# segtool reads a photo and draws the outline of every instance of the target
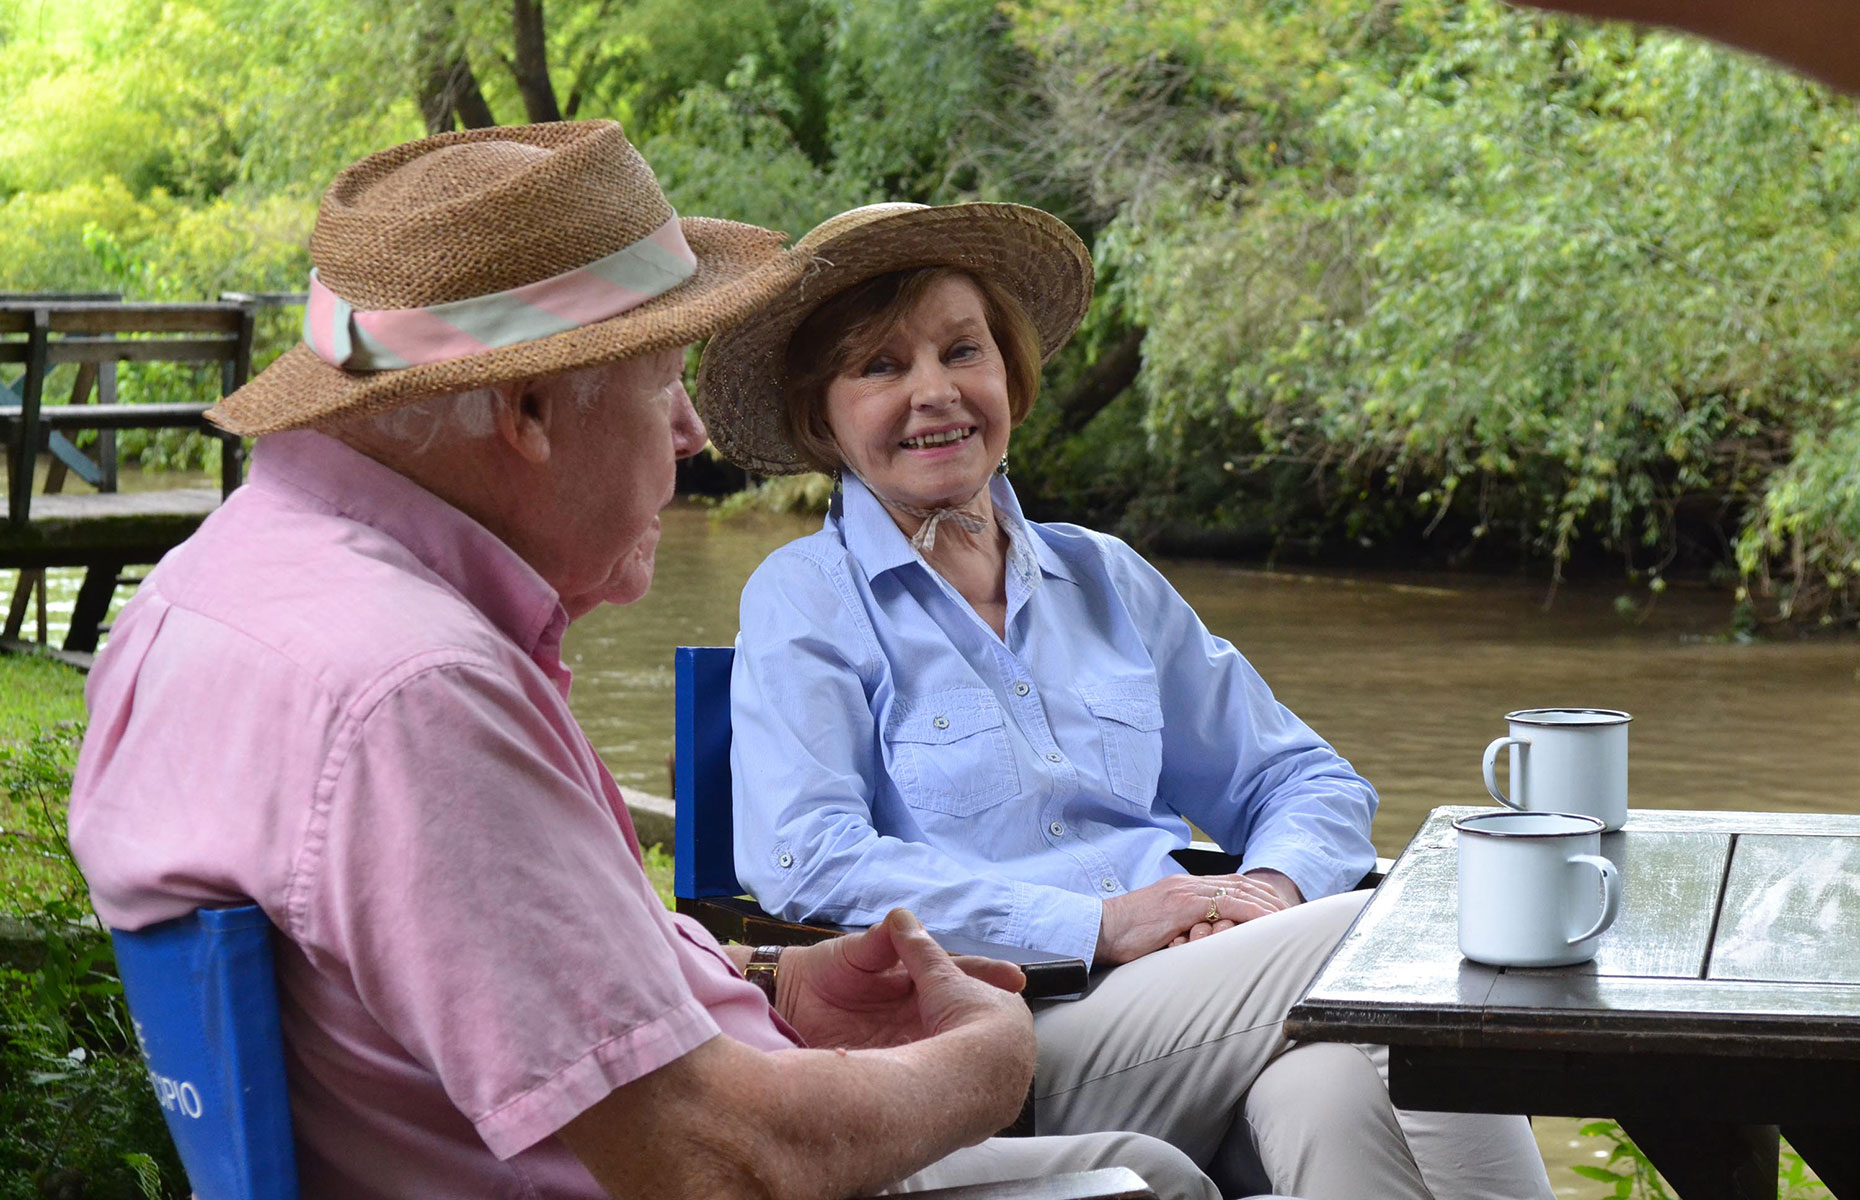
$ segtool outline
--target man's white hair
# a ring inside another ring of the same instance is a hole
[[[359,435],[405,455],[420,455],[442,445],[488,437],[495,432],[495,409],[502,395],[516,396],[527,390],[543,387],[554,389],[585,412],[601,398],[602,386],[613,364],[601,364],[539,379],[498,384],[466,392],[432,397],[347,422],[347,427]]]

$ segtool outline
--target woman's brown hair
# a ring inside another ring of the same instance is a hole
[[[1010,420],[1016,426],[1026,417],[1038,392],[1042,359],[1039,335],[1027,313],[1011,294],[985,277],[948,267],[932,266],[897,271],[865,281],[821,303],[797,329],[787,346],[781,416],[784,433],[811,468],[832,474],[841,464],[841,455],[825,421],[824,401],[827,385],[847,364],[873,355],[936,281],[953,276],[974,282],[982,296],[985,320],[1005,362]]]

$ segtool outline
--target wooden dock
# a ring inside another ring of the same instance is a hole
[[[241,386],[249,374],[254,318],[253,303],[180,305],[0,296],[0,364],[21,364],[24,373],[11,381],[0,377],[0,439],[5,443],[8,484],[7,518],[0,530],[0,568],[18,568],[19,574],[1,640],[19,636],[30,598],[37,595],[41,642],[45,638],[43,570],[54,566],[86,568],[64,646],[67,651],[93,652],[125,566],[152,563],[187,537],[243,478],[244,443],[205,421],[206,403],[116,404],[116,368],[119,363],[174,362],[219,367],[222,396]],[[186,428],[221,440],[221,487],[118,493],[114,434],[121,429]],[[45,394],[48,373],[61,362],[77,365],[69,403],[48,405]],[[70,494],[62,488],[68,475],[77,475],[97,491]],[[41,493],[32,493],[41,455],[52,458]],[[95,455],[80,449],[79,432],[97,431]]]
[[[39,568],[89,565],[104,556],[124,562],[152,562],[185,538],[222,502],[218,487],[189,487],[162,491],[127,493],[61,493],[34,497],[31,522],[22,525],[0,524],[0,562],[9,567]]]

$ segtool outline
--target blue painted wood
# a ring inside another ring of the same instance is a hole
[[[53,431],[48,436],[48,447],[55,456],[89,485],[100,490],[114,490],[113,486],[106,489],[104,469],[94,461],[61,432]]]
[[[151,1082],[198,1200],[297,1200],[298,1188],[269,923],[261,909],[251,905],[230,909],[206,909],[138,931],[111,931],[118,967]]]
[[[52,431],[48,439],[48,449],[89,485],[100,490],[114,490],[114,479],[105,487],[105,471],[61,432]],[[19,409],[23,402],[22,393],[26,382],[22,377],[12,383],[0,378],[0,409]]]
[[[734,870],[733,847],[730,704],[730,678],[734,652],[732,647],[678,647],[675,651],[674,896],[685,899],[739,896],[743,891]]]

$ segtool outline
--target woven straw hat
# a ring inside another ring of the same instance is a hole
[[[733,222],[675,216],[650,169],[614,122],[591,121],[475,130],[437,135],[371,155],[339,173],[322,200],[311,241],[312,279],[305,340],[207,413],[211,420],[236,434],[259,435],[381,412],[423,398],[653,353],[707,337],[782,293],[806,267],[775,232]]]
[[[781,418],[787,346],[795,331],[821,303],[868,279],[904,269],[941,265],[985,277],[1006,289],[1024,307],[1039,335],[1043,362],[1051,359],[1083,320],[1093,292],[1093,271],[1087,247],[1061,220],[1039,209],[1006,203],[975,203],[941,206],[894,203],[861,207],[828,219],[801,239],[794,248],[811,259],[810,270],[755,317],[710,339],[700,366],[696,404],[720,453],[737,465],[762,476],[812,471],[783,432]]]

